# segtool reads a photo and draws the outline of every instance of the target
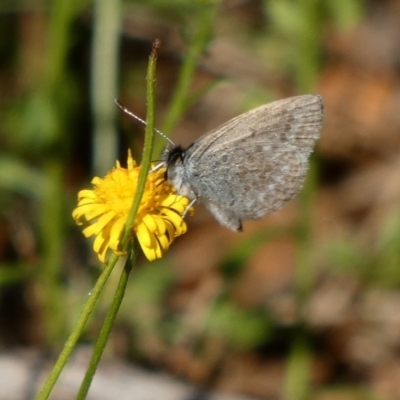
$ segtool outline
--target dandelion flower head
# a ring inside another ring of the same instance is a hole
[[[113,169],[103,178],[96,177],[92,178],[93,190],[81,190],[78,194],[78,203],[72,214],[75,221],[78,225],[85,225],[83,232],[85,237],[95,236],[93,248],[101,262],[105,262],[108,249],[120,254],[120,242],[137,187],[140,170],[129,152],[127,163],[127,168],[122,168],[118,161]],[[144,193],[131,232],[136,236],[145,255],[150,261],[162,257],[176,237],[185,233],[188,227],[182,216],[189,204],[189,200],[185,197],[176,194],[175,190],[165,179],[165,168],[150,172],[147,177]]]

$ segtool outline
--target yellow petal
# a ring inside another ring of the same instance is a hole
[[[84,198],[80,198],[78,202],[78,206],[81,206],[89,204],[98,204],[98,199]]]
[[[144,245],[143,240],[146,237],[143,235],[139,236],[139,234],[137,237],[139,241],[141,247],[147,259],[151,261],[157,258],[158,258],[158,254],[160,253],[159,246],[154,235],[149,232],[149,236],[152,238],[147,241],[151,242],[151,246]]]
[[[155,257],[157,258],[161,258],[164,253],[165,252],[163,252],[157,237],[155,237],[156,243],[155,248],[154,246]]]
[[[143,221],[150,232],[156,232],[157,230],[157,225],[154,218],[150,214],[147,214],[143,217]]]
[[[96,234],[97,230],[97,224],[95,223],[93,224],[88,226],[82,231],[85,237],[87,238],[95,234]]]
[[[178,214],[174,211],[172,211],[168,209],[164,209],[162,213],[162,214],[165,218],[166,219],[172,222],[172,223],[175,227],[179,227],[183,221],[181,215]]]
[[[177,236],[179,236],[186,233],[187,231],[187,226],[186,222],[182,220],[182,221],[181,225],[177,229]]]
[[[110,209],[109,208],[108,206],[104,204],[87,204],[89,205],[85,205],[79,206],[75,209],[76,213],[84,216],[87,221],[89,221],[97,217]]]
[[[174,195],[170,194],[166,199],[162,201],[161,205],[165,207],[170,207],[175,205],[179,205],[183,207],[183,211],[185,207],[189,204],[188,199],[178,195]]]
[[[140,223],[139,223],[136,229],[137,235],[138,238],[142,248],[145,247],[151,248],[154,247],[154,235],[148,230],[146,225],[142,222]]]
[[[100,232],[102,230],[114,219],[115,219],[115,213],[114,211],[110,211],[105,213],[99,217],[96,224],[97,226],[98,232],[97,230],[96,234]]]
[[[97,186],[102,184],[103,183],[103,179],[102,179],[98,177],[94,177],[91,182],[93,185]]]
[[[93,190],[89,190],[85,189],[78,192],[78,199],[85,198],[96,199],[97,197],[97,196]]]
[[[158,216],[153,216],[155,222],[157,226],[157,234],[160,235],[164,235],[166,231],[166,226],[165,221],[162,217]]]
[[[148,248],[146,247],[142,247],[142,250],[144,254],[149,261],[152,261],[156,259],[157,257],[156,251],[153,249]]]
[[[93,248],[96,253],[98,253],[102,247],[103,247],[104,243],[108,241],[103,235],[97,235],[93,243]]]
[[[125,218],[119,218],[113,225],[110,232],[110,240],[109,247],[115,251],[117,251],[119,247],[119,243],[121,238],[122,232],[122,228],[123,230],[126,221]]]
[[[75,221],[76,222],[80,222],[80,220],[84,215],[84,214],[80,208],[81,207],[78,207],[74,209],[72,213],[72,216]]]
[[[111,222],[114,217],[114,214],[115,213],[111,212],[104,215],[108,216],[102,220],[102,216],[95,222],[94,222],[83,230],[85,237],[90,237],[91,235],[95,235],[100,234],[103,230],[111,228],[107,225],[113,226]]]
[[[159,241],[160,246],[163,250],[165,252],[169,247],[171,242],[167,236],[165,235],[160,235],[157,237],[158,243]]]
[[[172,242],[175,236],[175,229],[173,225],[170,221],[166,220],[164,220],[165,227],[166,229],[166,233],[170,241],[171,242]]]
[[[106,255],[108,248],[108,246],[104,243],[100,250],[97,252],[99,260],[104,263],[105,261]]]

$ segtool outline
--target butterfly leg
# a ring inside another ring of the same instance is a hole
[[[187,214],[190,209],[198,199],[198,197],[195,197],[186,207],[182,215],[182,219],[184,219],[185,218]]]

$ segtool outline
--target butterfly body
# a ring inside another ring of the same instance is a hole
[[[221,224],[233,230],[242,230],[242,221],[256,219],[279,209],[299,192],[304,181],[309,163],[308,159],[320,134],[323,117],[323,101],[320,95],[303,95],[276,101],[262,106],[238,116],[201,137],[186,149],[178,146],[166,151],[163,157],[167,167],[167,177],[178,193],[191,199],[199,199]]]

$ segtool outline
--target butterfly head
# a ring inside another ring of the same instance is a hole
[[[193,199],[195,196],[193,192],[190,187],[190,183],[187,182],[184,163],[186,150],[181,146],[176,146],[174,147],[165,149],[162,154],[162,159],[166,165],[165,179],[169,181],[173,185],[176,190],[178,194]]]

